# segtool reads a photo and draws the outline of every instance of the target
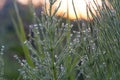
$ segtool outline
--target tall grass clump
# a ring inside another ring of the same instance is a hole
[[[95,19],[91,21],[77,20],[73,22],[68,19],[67,20],[63,22],[62,18],[59,18],[55,16],[57,9],[59,9],[59,6],[53,14],[51,13],[52,5],[53,5],[55,1],[54,0],[50,0],[50,8],[48,12],[49,13],[42,13],[40,19],[35,13],[33,8],[31,8],[33,12],[34,20],[34,24],[29,25],[30,34],[29,35],[29,40],[25,39],[22,41],[22,45],[24,41],[24,46],[29,50],[29,54],[27,54],[27,56],[29,55],[30,61],[26,58],[25,60],[20,60],[18,59],[22,67],[23,68],[19,69],[20,72],[21,77],[22,75],[23,80],[119,80],[120,78],[120,62],[119,64],[120,56],[120,28],[119,30],[120,22],[120,9],[119,11],[120,6],[120,2],[117,0],[111,0],[111,3],[113,7],[113,10],[107,7],[104,0],[102,2],[104,7],[101,9],[98,8],[99,14],[98,12],[99,17],[96,17],[88,7],[87,10],[91,12],[91,13],[94,18]],[[35,66],[33,68],[30,63],[30,62]],[[20,37],[20,41],[23,38],[25,37]],[[16,25],[16,30],[18,30]],[[20,19],[20,17],[17,18]],[[17,34],[20,35],[20,33]],[[77,14],[76,17],[77,19]]]
[[[26,34],[25,32],[23,23],[21,18],[19,12],[16,2],[16,0],[13,1],[16,13],[16,14],[14,17],[13,14],[11,18],[12,18],[13,25],[14,23],[14,28],[16,32],[17,35],[22,47],[23,51],[25,55],[25,57],[28,63],[31,67],[34,67],[34,65],[30,57],[30,53],[28,49],[24,44],[24,41],[27,39]],[[14,20],[14,18],[15,18],[15,19]]]

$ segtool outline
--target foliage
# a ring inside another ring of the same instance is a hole
[[[34,16],[34,24],[30,25],[30,33],[29,35],[30,39],[28,40],[23,39],[22,43],[22,45],[24,40],[24,43],[30,51],[31,55],[31,60],[30,62],[34,63],[34,67],[31,66],[28,61],[24,60],[20,60],[16,57],[23,68],[19,69],[20,73],[24,80],[81,80],[79,79],[84,78],[84,80],[119,80],[120,78],[120,67],[119,69],[120,63],[119,64],[120,54],[120,31],[119,27],[120,23],[119,9],[120,5],[119,6],[119,1],[115,0],[113,1],[111,1],[111,2],[113,6],[114,10],[111,10],[103,3],[104,8],[101,10],[99,10],[99,17],[95,17],[93,14],[94,20],[90,22],[88,21],[80,21],[76,20],[73,25],[71,21],[67,19],[66,22],[62,22],[62,18],[55,17],[54,15],[47,15],[41,14],[41,18],[38,18],[34,12],[34,9],[32,8]],[[49,0],[51,1],[50,6],[50,11],[51,9],[53,4],[53,0]],[[21,31],[22,35],[24,35],[23,31],[22,33]],[[20,36],[20,32],[19,34],[18,38]],[[51,14],[51,11],[48,12]],[[17,18],[20,19],[20,17]]]

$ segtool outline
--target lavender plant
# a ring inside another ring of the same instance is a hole
[[[4,67],[3,54],[4,47],[3,45],[0,51],[0,78],[1,80],[5,80],[4,77]]]
[[[50,0],[50,5],[51,7],[48,13],[52,15],[45,15],[42,13],[40,18],[39,19],[34,11],[34,24],[30,25],[29,28],[30,29],[29,40],[24,41],[24,45],[26,45],[30,52],[30,56],[33,63],[34,63],[34,67],[30,66],[30,64],[25,60],[20,60],[18,59],[22,67],[19,71],[23,78],[23,80],[119,80],[120,78],[120,74],[119,69],[120,71],[119,65],[120,67],[119,61],[120,57],[120,34],[119,23],[120,25],[119,19],[120,21],[119,14],[119,9],[120,5],[118,0],[111,1],[113,6],[114,10],[110,10],[104,2],[104,0],[102,5],[104,6],[102,10],[99,10],[99,17],[95,17],[93,13],[94,20],[92,22],[84,21],[79,21],[77,20],[73,22],[77,24],[76,25],[71,23],[71,21],[67,19],[66,22],[63,22],[62,19],[55,16],[51,14],[51,9],[54,2],[53,0]],[[78,28],[76,29],[78,30],[74,30],[74,27]],[[32,10],[34,10],[33,7]]]

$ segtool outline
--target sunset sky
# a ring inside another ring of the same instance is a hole
[[[61,0],[57,0],[54,4],[52,8],[52,13],[54,13],[56,8],[58,7],[60,2],[61,2],[61,4],[56,14],[58,16],[63,16],[64,14],[64,18],[68,18],[68,14],[69,15],[69,19],[73,20],[77,19],[76,18],[75,12],[76,12],[78,19],[83,19],[88,20],[88,15],[89,13],[89,19],[93,19],[89,11],[85,10],[89,8],[88,7],[92,10],[92,13],[96,16],[97,16],[95,11],[98,10],[96,6],[100,6],[98,7],[102,8],[102,1],[100,0]],[[32,0],[32,4],[36,7],[38,6],[42,6],[44,9],[45,5],[45,0]],[[28,0],[17,0],[18,2],[24,5],[26,5],[30,3],[30,1]],[[46,5],[48,13],[49,13],[49,8],[50,8],[49,4],[49,0],[46,0]],[[109,2],[107,1],[109,0],[105,0],[107,4],[108,8],[109,7],[111,6]],[[74,2],[74,6],[73,8],[73,4],[72,1]],[[75,10],[74,9],[75,7]],[[88,11],[88,14],[87,13]]]
[[[64,14],[64,18],[69,18],[69,19],[74,20],[76,19],[76,16],[77,14],[78,19],[83,19],[88,20],[88,16],[87,15],[89,14],[89,18],[92,19],[93,19],[89,11],[85,10],[89,8],[88,7],[92,10],[92,13],[96,16],[97,16],[95,11],[98,10],[96,6],[100,6],[98,7],[102,8],[102,2],[101,0],[57,0],[54,4],[52,8],[52,15],[58,7],[60,2],[61,2],[61,4],[56,14],[56,16],[63,16]],[[32,1],[33,6],[36,7],[40,6],[44,8],[45,8],[45,4],[46,2],[46,6],[47,10],[43,9],[43,11],[47,11],[48,15],[49,13],[49,9],[50,7],[49,0],[17,0],[17,2],[23,5],[27,5],[31,3]],[[0,10],[3,8],[6,1],[7,0],[0,0]],[[109,0],[106,0],[107,6],[111,8],[111,6],[109,2],[107,1]],[[75,11],[76,13],[76,14],[75,16]],[[74,2],[74,7],[73,5]],[[71,2],[73,1],[73,3]],[[95,3],[93,2],[95,1]],[[88,11],[88,14],[87,13]],[[69,14],[69,17],[68,16]]]

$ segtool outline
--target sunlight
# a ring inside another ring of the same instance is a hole
[[[29,0],[17,0],[18,2],[24,5],[28,5],[29,4]]]
[[[59,5],[60,4],[60,6],[56,14],[56,16],[61,16],[65,18],[68,18],[72,20],[76,20],[76,18],[80,20],[82,19],[87,20],[88,20],[88,16],[89,16],[89,20],[92,20],[93,18],[89,10],[87,10],[88,8],[91,9],[92,12],[96,17],[97,15],[96,11],[99,9],[97,8],[98,6],[100,10],[102,7],[102,0],[57,0],[52,7],[52,15],[58,7]],[[36,7],[38,6],[42,6],[44,9],[42,10],[47,11],[48,15],[49,14],[49,10],[50,6],[49,0],[32,0],[32,4]],[[30,3],[30,0],[18,0],[18,2],[24,5],[26,5]],[[111,4],[107,1],[109,0],[105,0],[106,3],[109,8],[111,8]],[[46,9],[48,10],[45,10],[45,3],[46,5]],[[74,3],[74,7],[73,5]],[[61,2],[61,5],[60,3]]]

